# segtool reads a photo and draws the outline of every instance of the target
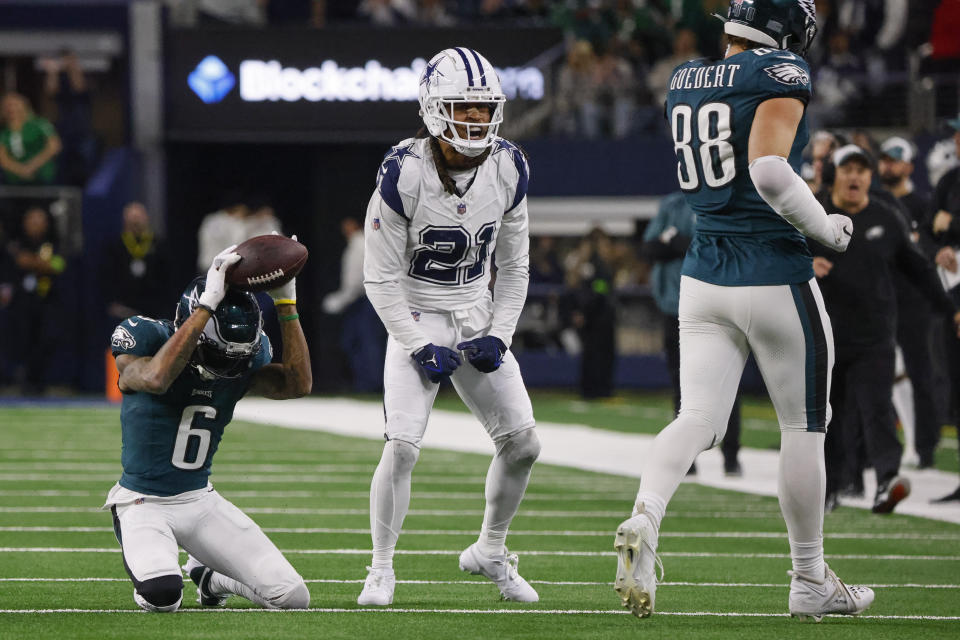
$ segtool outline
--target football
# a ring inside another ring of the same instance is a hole
[[[260,235],[249,239],[238,245],[235,250],[242,258],[226,273],[226,282],[231,286],[248,291],[255,292],[265,291],[279,287],[288,282],[300,272],[308,257],[308,251],[304,245],[293,239],[282,235]]]

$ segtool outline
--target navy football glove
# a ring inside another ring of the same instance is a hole
[[[491,373],[499,368],[508,349],[500,338],[493,336],[486,336],[479,338],[459,343],[456,348],[465,352],[468,360],[478,371],[485,373]]]
[[[429,343],[411,355],[421,367],[430,381],[437,384],[453,373],[462,363],[460,356],[454,351],[448,348]]]

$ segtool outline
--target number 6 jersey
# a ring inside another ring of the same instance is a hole
[[[813,277],[811,257],[802,234],[775,212],[757,193],[749,174],[748,143],[755,112],[763,101],[773,98],[796,98],[807,104],[811,91],[809,67],[802,58],[786,50],[756,47],[721,60],[693,60],[679,66],[672,74],[666,104],[666,111],[675,145],[679,183],[688,203],[697,215],[696,233],[685,260],[682,273],[702,281],[720,285],[773,285],[806,282]],[[798,127],[788,161],[798,173],[802,153],[809,136],[804,115]]]
[[[492,327],[488,334],[499,337],[509,346],[527,292],[529,243],[526,198],[529,170],[524,154],[508,140],[497,138],[487,159],[474,170],[450,173],[458,183],[459,196],[446,193],[435,166],[429,138],[406,139],[389,151],[378,169],[377,188],[368,205],[365,224],[364,284],[367,295],[393,338],[410,353],[430,341],[416,323],[417,312],[450,312],[473,308],[488,294],[491,257],[496,249],[497,276]]]
[[[165,393],[129,392],[124,394],[121,407],[122,451],[121,459],[123,470],[119,485],[136,492],[159,496],[171,496],[207,486],[213,456],[217,449],[225,427],[230,422],[236,404],[248,390],[253,373],[271,361],[272,355],[269,339],[261,331],[261,348],[248,371],[239,377],[206,379],[188,364]],[[114,355],[154,356],[174,333],[173,322],[134,315],[117,326],[111,338],[111,348]]]

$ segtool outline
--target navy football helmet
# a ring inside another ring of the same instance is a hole
[[[806,53],[817,32],[815,0],[730,0],[727,17],[716,16],[725,22],[724,29],[726,34],[743,38],[767,46],[783,49],[788,49],[802,56]]]
[[[260,308],[254,294],[236,289],[229,289],[200,335],[198,344],[189,363],[205,377],[235,378],[240,376],[250,368],[253,358],[260,352],[262,319]],[[182,295],[177,307],[174,324],[177,329],[192,315],[199,303],[199,297],[205,287],[205,277],[198,277],[191,282]]]

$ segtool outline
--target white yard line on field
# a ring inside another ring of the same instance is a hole
[[[244,506],[243,511],[249,514],[262,515],[307,515],[330,516],[369,516],[368,508],[283,508]],[[618,519],[622,517],[622,511],[582,511],[523,509],[519,514],[526,518],[605,518]],[[730,512],[708,512],[704,511],[682,512],[671,512],[667,514],[675,518],[698,519],[710,518],[715,519],[762,519],[779,518],[779,512],[772,511]],[[43,506],[15,506],[13,507],[0,507],[0,513],[94,513],[101,510],[97,507]],[[409,509],[407,516],[466,517],[484,516],[484,509],[463,510]]]
[[[904,540],[929,541],[960,541],[960,534],[890,533],[844,533],[834,532],[825,534],[826,539],[866,540],[873,541]],[[765,539],[786,540],[788,535],[784,532],[681,532],[667,531],[660,534],[660,538],[723,539]],[[44,532],[67,533],[113,533],[113,527],[73,526],[0,526],[0,532]],[[262,527],[264,533],[299,534],[352,534],[369,535],[371,531],[367,528],[291,527]],[[608,537],[612,534],[606,530],[510,530],[510,536],[551,537]],[[417,529],[404,529],[404,535],[442,536],[477,536],[477,530]]]
[[[644,454],[649,448],[653,435],[614,432],[580,425],[539,422],[537,428],[542,447],[540,462],[598,472],[639,478]],[[234,414],[235,419],[304,430],[313,430],[383,441],[383,411],[381,403],[344,399],[308,398],[278,402],[250,397],[239,402]],[[687,481],[719,488],[770,496],[777,495],[777,452],[742,447],[739,456],[744,472],[741,478],[730,478],[723,474],[722,457],[719,452],[708,451],[697,458],[698,474]],[[481,426],[471,414],[433,410],[423,443],[423,447],[493,455],[493,445]],[[921,471],[904,469],[900,472],[912,480],[913,494],[897,507],[897,512],[952,522],[960,524],[960,503],[930,505],[929,500],[948,494],[958,486],[958,475],[929,469]],[[870,508],[876,484],[872,472],[865,475],[865,498],[858,500],[843,500],[843,505]],[[626,482],[623,491],[635,491],[637,482]],[[624,515],[628,515],[630,505],[624,505]]]
[[[496,615],[629,615],[628,611],[617,610],[543,609],[427,609],[386,607],[388,608],[313,608],[298,610],[243,608],[238,609],[222,608],[192,608],[180,609],[178,613],[220,614],[237,613],[263,613],[296,615],[305,613],[390,614],[461,614]],[[60,614],[64,613],[93,614],[115,613],[126,614],[140,614],[145,613],[138,609],[0,609],[0,613],[11,614]],[[657,611],[656,616],[701,617],[789,617],[789,613],[739,612],[663,612]],[[960,620],[960,616],[910,615],[862,615],[857,617],[867,619],[934,621],[951,621]]]
[[[660,582],[657,588],[670,587],[749,588],[789,588],[789,583],[732,583],[710,582]],[[0,582],[52,583],[114,582],[125,583],[129,582],[129,578],[89,577],[66,578],[23,577],[19,578],[0,578]],[[403,580],[397,579],[396,584],[423,585],[446,585],[489,586],[489,582],[481,579],[471,580]],[[894,584],[871,584],[871,588],[938,589],[960,589],[960,584],[934,584],[896,583]],[[554,586],[586,586],[611,587],[613,582],[591,581],[563,581],[529,580],[531,584]],[[318,584],[361,584],[365,582],[364,577],[354,579],[305,579],[304,582]]]
[[[826,559],[867,560],[943,561],[960,561],[960,555],[869,554],[825,554]],[[662,557],[699,558],[754,559],[788,559],[790,555],[779,553],[732,553],[710,552],[662,552],[657,555]],[[0,547],[0,553],[120,553],[120,548],[78,547]],[[616,554],[612,551],[519,550],[514,552],[521,556],[572,557],[612,557]],[[372,552],[368,549],[334,549],[282,549],[281,553],[293,555],[368,555]],[[446,556],[459,555],[463,550],[411,550],[401,549],[395,551],[395,555],[422,556]]]

